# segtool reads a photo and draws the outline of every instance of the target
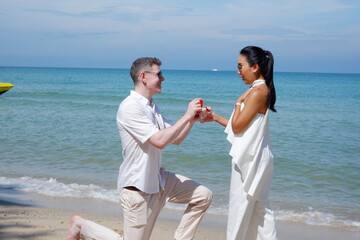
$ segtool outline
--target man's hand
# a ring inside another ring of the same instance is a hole
[[[193,100],[188,104],[188,108],[186,113],[185,114],[190,120],[195,121],[196,121],[199,116],[199,114],[201,111],[202,110],[201,105],[200,98],[197,98]]]

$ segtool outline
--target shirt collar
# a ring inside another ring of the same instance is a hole
[[[150,101],[146,98],[140,94],[133,90],[131,90],[130,93],[130,95],[137,99],[138,101],[144,105],[152,106],[151,105],[153,104],[153,100],[151,97]]]

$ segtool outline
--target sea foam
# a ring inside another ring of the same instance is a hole
[[[118,193],[116,189],[105,189],[97,185],[93,184],[86,185],[82,184],[74,183],[67,184],[60,182],[53,178],[48,179],[46,178],[38,178],[24,177],[16,178],[0,177],[0,188],[18,190],[28,192],[32,192],[49,196],[56,197],[88,198],[103,200],[114,202],[119,202],[118,197]],[[317,211],[313,211],[310,208],[308,211],[302,212],[279,210],[274,212],[276,220],[299,222],[311,225],[337,227],[357,231],[360,229],[360,221],[343,220],[332,214],[324,213]],[[228,207],[227,205],[219,206],[214,202],[207,213],[218,215],[226,215]],[[181,204],[170,204],[165,205],[167,209],[184,210],[186,206]]]

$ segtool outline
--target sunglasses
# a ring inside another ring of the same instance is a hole
[[[243,65],[239,63],[238,66],[237,66],[239,71],[243,69],[243,68],[247,66],[245,65]],[[248,65],[249,67],[251,66],[249,65]]]
[[[158,73],[148,71],[144,71],[145,73],[149,73],[153,75],[158,77],[159,78],[163,78],[162,72],[161,71]]]

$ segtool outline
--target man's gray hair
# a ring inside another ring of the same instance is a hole
[[[161,62],[159,59],[150,57],[141,57],[143,58],[139,58],[134,61],[131,67],[130,73],[132,80],[133,78],[134,85],[137,85],[139,78],[140,73],[144,71],[150,71],[150,68],[154,65],[161,66],[162,63]]]

